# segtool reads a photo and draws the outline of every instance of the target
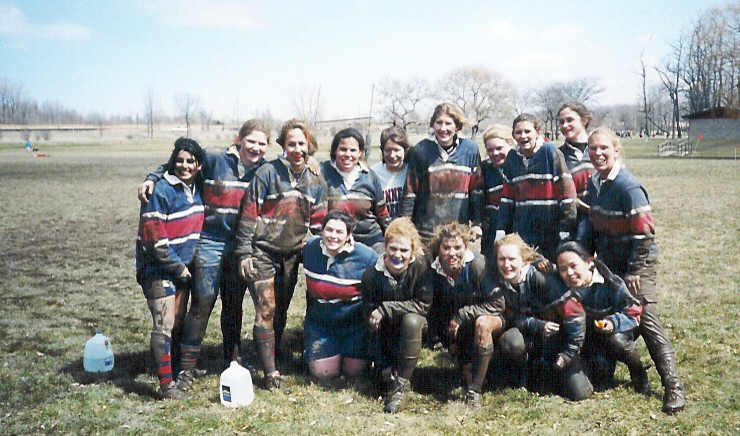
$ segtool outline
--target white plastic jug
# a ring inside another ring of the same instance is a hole
[[[236,361],[232,361],[229,367],[223,371],[220,377],[220,399],[222,404],[229,407],[235,408],[250,405],[254,399],[254,391],[250,372]]]
[[[104,336],[101,331],[97,331],[95,335],[87,341],[84,348],[83,361],[84,370],[88,372],[108,372],[112,370],[114,366],[114,356],[112,346],[108,337]]]

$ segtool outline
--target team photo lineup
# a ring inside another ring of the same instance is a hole
[[[288,383],[281,373],[281,347],[301,265],[305,280],[306,311],[302,326],[303,358],[308,378],[321,386],[366,389],[381,395],[384,413],[403,411],[422,347],[450,355],[457,365],[464,404],[472,410],[482,408],[484,392],[520,387],[534,393],[559,395],[574,403],[615,386],[614,373],[620,361],[627,368],[634,395],[650,395],[649,378],[654,366],[663,387],[662,411],[669,415],[682,411],[686,402],[674,351],[657,298],[656,267],[659,255],[648,192],[626,165],[619,136],[606,127],[592,125],[593,115],[582,102],[563,102],[556,115],[563,144],[550,143],[540,119],[522,112],[507,126],[495,124],[482,131],[484,159],[477,144],[461,134],[468,120],[453,103],[439,103],[429,118],[429,137],[411,145],[404,129],[394,124],[382,130],[378,143],[370,144],[356,128],[340,129],[332,138],[328,161],[320,162],[313,156],[319,147],[308,122],[296,119],[285,121],[273,139],[267,123],[257,118],[244,122],[232,144],[221,152],[206,151],[194,138],[178,138],[167,162],[153,167],[137,190],[141,205],[136,250],[136,276],[152,318],[150,346],[162,399],[187,399],[195,379],[207,373],[198,365],[210,316],[220,296],[224,370],[234,361],[251,369],[256,388],[270,391],[285,389]],[[242,332],[243,314],[250,301],[254,311],[253,332]],[[371,148],[380,146],[382,161],[369,167],[366,157]],[[267,161],[266,150],[274,139],[283,153]],[[247,343],[253,348],[254,361],[247,361]],[[641,358],[642,342],[651,360]]]

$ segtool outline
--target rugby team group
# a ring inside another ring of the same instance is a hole
[[[657,312],[655,231],[646,190],[624,165],[620,140],[608,127],[590,128],[592,113],[580,102],[566,102],[558,112],[559,127],[566,141],[559,147],[544,139],[540,122],[532,114],[520,113],[509,127],[494,124],[483,132],[483,141],[488,159],[482,162],[477,144],[460,136],[465,120],[461,110],[449,102],[437,105],[430,119],[431,136],[410,147],[405,131],[394,125],[381,132],[382,161],[370,169],[363,158],[369,145],[355,128],[342,129],[332,139],[329,161],[319,163],[313,156],[318,146],[306,122],[291,119],[282,125],[277,140],[283,154],[269,161],[264,157],[271,133],[262,120],[245,121],[232,145],[220,153],[205,152],[194,139],[178,138],[168,162],[151,172],[139,188],[141,206],[136,255],[137,275],[153,319],[150,343],[163,398],[182,399],[192,387],[193,379],[204,372],[197,365],[208,321],[218,295],[222,299],[223,364],[243,360],[241,333],[244,296],[248,290],[254,305],[253,343],[266,390],[277,389],[286,384],[279,371],[281,341],[301,262],[306,279],[306,311],[303,326],[303,357],[311,377],[322,385],[335,386],[337,380],[372,383],[384,393],[384,412],[393,413],[403,409],[422,346],[451,353],[460,369],[464,402],[472,408],[481,408],[483,386],[510,386],[557,394],[576,402],[613,385],[617,362],[625,363],[635,392],[649,394],[648,369],[635,345],[641,335],[664,387],[663,412],[676,413],[686,405],[677,371],[675,353]]]

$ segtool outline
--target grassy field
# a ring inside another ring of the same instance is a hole
[[[463,434],[535,433],[540,434],[598,433],[619,434],[740,434],[740,415],[738,411],[740,328],[740,163],[728,160],[654,159],[654,143],[627,142],[628,167],[644,182],[651,196],[661,252],[660,293],[663,316],[677,352],[679,370],[686,388],[688,408],[674,417],[660,413],[662,390],[655,370],[650,370],[652,397],[637,396],[625,385],[629,377],[622,364],[616,372],[620,386],[580,403],[570,403],[557,396],[540,396],[512,388],[485,392],[483,410],[471,412],[460,401],[460,388],[449,356],[425,350],[414,380],[408,409],[394,416],[384,415],[377,393],[347,389],[325,390],[311,383],[298,360],[300,345],[296,340],[287,344],[294,358],[283,366],[291,390],[272,394],[258,388],[254,404],[248,409],[228,410],[218,402],[218,376],[221,363],[220,302],[216,305],[204,344],[207,376],[196,381],[193,395],[181,402],[155,400],[157,385],[148,351],[150,316],[134,275],[134,243],[138,218],[137,186],[146,172],[165,159],[170,148],[163,144],[45,146],[48,158],[35,158],[18,147],[0,146],[0,183],[5,204],[0,213],[0,275],[3,285],[0,300],[0,431],[4,434],[68,433],[147,434],[240,433],[263,434]],[[82,349],[97,327],[112,339],[116,360],[114,372],[105,379],[92,378],[82,371]],[[289,316],[290,334],[298,336],[305,304],[300,283]],[[243,332],[251,334],[252,306],[247,302]],[[648,356],[640,340],[641,353]]]

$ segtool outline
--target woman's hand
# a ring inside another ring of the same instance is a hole
[[[559,324],[553,322],[547,321],[544,326],[543,333],[544,338],[548,338],[554,335],[559,332]]]
[[[368,325],[371,331],[375,332],[379,330],[380,326],[383,316],[379,309],[376,308],[369,314],[368,319]]]
[[[614,329],[614,325],[613,324],[610,320],[606,319],[603,319],[599,320],[595,320],[594,323],[596,328],[599,332],[606,333],[612,333]]]
[[[640,291],[640,279],[639,275],[628,274],[624,276],[624,280],[628,289],[632,292],[633,295],[639,295]]]
[[[155,183],[150,180],[146,180],[138,187],[138,197],[141,203],[145,204],[148,203],[149,199],[154,188]]]
[[[240,268],[240,274],[242,278],[246,280],[250,280],[253,276],[256,271],[253,262],[253,258],[248,257],[241,261]]]

